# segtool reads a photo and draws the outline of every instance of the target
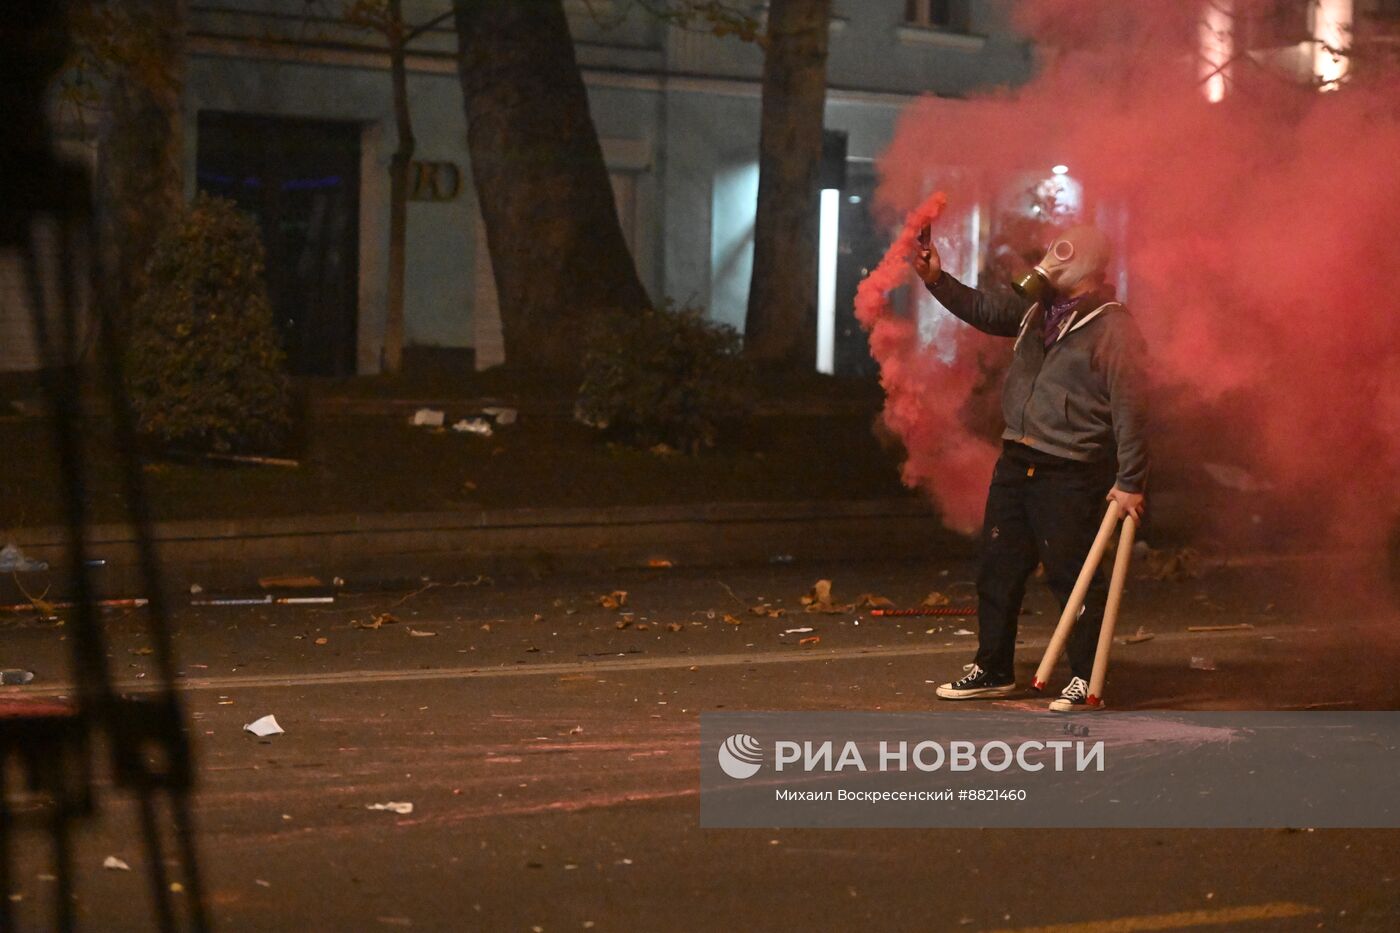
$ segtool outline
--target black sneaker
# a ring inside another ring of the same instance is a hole
[[[1095,711],[1103,708],[1102,701],[1091,704],[1088,701],[1088,683],[1082,678],[1076,676],[1071,679],[1058,698],[1049,704],[1049,710],[1060,712],[1074,712]]]
[[[999,677],[992,675],[974,664],[967,667],[967,673],[959,680],[941,685],[936,689],[936,693],[940,698],[952,700],[1001,697],[1010,695],[1016,691],[1014,676]]]

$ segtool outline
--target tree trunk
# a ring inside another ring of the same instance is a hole
[[[815,365],[816,317],[815,313],[818,218],[816,183],[821,157],[829,23],[831,0],[773,0],[769,8],[766,53],[763,73],[759,179],[751,287],[745,325],[745,353],[753,359],[810,369]]]
[[[133,34],[123,38],[129,50],[113,67],[105,92],[98,138],[97,188],[96,195],[103,256],[103,271],[98,281],[99,297],[121,322],[143,287],[145,263],[164,224],[183,207],[185,157],[181,100],[185,76],[186,0],[129,0],[128,11]]]
[[[388,288],[382,360],[382,368],[385,373],[396,374],[401,371],[404,336],[404,315],[407,215],[409,176],[416,147],[407,92],[406,59],[406,28],[402,17],[402,0],[388,0],[388,42],[390,51],[393,100],[398,141],[391,162],[388,274]]]
[[[498,291],[506,357],[510,364],[553,368],[566,372],[577,370],[580,339],[589,321],[608,310],[637,311],[649,304],[619,222],[606,169],[561,0],[454,0],[471,166]]]

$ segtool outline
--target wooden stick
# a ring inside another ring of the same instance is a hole
[[[1136,529],[1136,520],[1129,514],[1124,520],[1107,597],[1097,649],[1091,675],[1086,702],[1090,706],[1097,707],[1103,705],[1102,696],[1108,662],[1131,557]]]
[[[1060,618],[1032,683],[1032,689],[1043,690],[1047,684],[1054,667],[1063,651],[1071,630],[1078,617],[1094,575],[1098,568],[1118,520],[1122,513],[1122,507],[1118,502],[1111,500],[1099,530]]]

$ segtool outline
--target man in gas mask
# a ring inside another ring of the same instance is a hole
[[[1003,391],[1003,450],[994,470],[986,506],[978,587],[979,648],[964,677],[936,688],[944,699],[992,698],[1015,692],[1014,657],[1017,624],[1027,580],[1039,562],[1044,565],[1050,587],[1063,606],[1069,596],[1097,531],[1108,498],[1140,521],[1148,464],[1142,366],[1144,342],[1124,306],[1111,300],[1105,277],[1111,251],[1106,235],[1092,226],[1076,226],[1059,235],[1034,271],[1015,286],[1018,294],[998,297],[960,283],[944,270],[925,228],[913,266],[929,290],[947,310],[983,332],[1017,341]],[[1067,646],[1072,678],[1050,708],[1061,712],[1094,709],[1085,702],[1107,593],[1101,572],[1096,576]]]

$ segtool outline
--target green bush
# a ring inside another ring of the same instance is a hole
[[[740,338],[733,328],[707,320],[700,310],[663,308],[608,316],[586,339],[581,386],[576,407],[577,418],[628,441],[646,446],[664,444],[692,454],[715,444],[722,421],[745,416],[751,407],[753,394],[750,370],[740,355]]]
[[[290,389],[285,360],[264,282],[264,251],[254,222],[227,200],[201,195],[167,226],[155,245],[147,270],[148,289],[134,306],[127,355],[126,378],[141,433],[168,451],[210,452],[267,451],[281,444],[290,428]]]

